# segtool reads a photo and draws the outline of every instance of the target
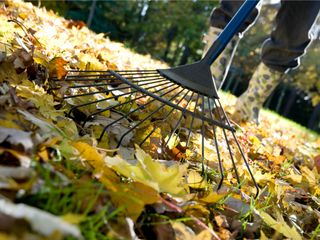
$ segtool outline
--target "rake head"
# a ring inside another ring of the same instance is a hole
[[[134,147],[134,143],[138,144],[155,158],[162,159],[172,159],[202,163],[202,172],[205,173],[208,167],[219,169],[220,175],[218,180],[217,189],[221,187],[224,181],[226,172],[232,172],[240,185],[240,175],[236,164],[244,164],[258,193],[259,190],[243,151],[232,127],[216,93],[215,86],[212,92],[208,92],[213,88],[207,88],[205,92],[195,91],[193,87],[183,85],[177,81],[173,81],[169,74],[177,74],[163,70],[138,70],[110,71],[70,71],[64,80],[50,79],[51,89],[55,96],[64,99],[67,116],[74,119],[82,134],[92,133],[104,147],[117,149]]]

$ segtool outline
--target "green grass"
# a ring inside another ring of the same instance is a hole
[[[319,133],[318,133],[303,126],[298,123],[295,122],[282,116],[275,112],[267,109],[262,109],[262,114],[264,114],[269,118],[273,119],[277,118],[277,119],[281,125],[288,126],[288,127],[296,130],[297,131],[296,133],[308,136],[311,139],[316,139],[320,137]]]
[[[301,137],[306,138],[306,140],[314,141],[320,137],[319,133],[318,133],[307,128],[291,120],[284,117],[273,111],[266,109],[261,109],[261,115],[269,119],[275,123],[273,124],[279,124],[285,128],[286,129],[294,131],[296,135]],[[226,104],[227,105],[231,105],[235,102],[236,98],[236,96],[235,96],[229,92],[219,91],[219,95],[221,98],[221,102]]]
[[[62,173],[55,170],[52,165],[40,163],[35,163],[35,167],[38,177],[41,181],[40,187],[35,193],[27,195],[19,199],[19,201],[49,212],[57,216],[62,216],[68,214],[74,214],[80,217],[80,221],[79,226],[84,239],[95,240],[113,239],[107,235],[108,224],[110,220],[117,220],[118,216],[122,213],[123,209],[119,208],[114,208],[109,200],[108,193],[103,184],[83,175],[84,178],[69,179],[62,175]],[[74,167],[73,161],[68,161],[68,169],[75,170]],[[65,239],[70,240],[75,238],[70,236]]]

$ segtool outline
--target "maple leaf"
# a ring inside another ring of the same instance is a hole
[[[111,157],[106,157],[106,163],[115,170],[121,174],[138,182],[143,183],[151,187],[160,192],[164,192],[169,193],[175,195],[179,195],[187,192],[185,188],[185,183],[182,178],[185,173],[187,168],[187,164],[181,165],[176,164],[168,167],[160,163],[153,160],[150,155],[146,154],[143,150],[136,146],[136,157],[138,162],[135,166],[130,164],[123,159],[119,156]]]

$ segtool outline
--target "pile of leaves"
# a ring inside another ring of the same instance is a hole
[[[137,146],[133,148],[134,162],[123,155],[114,155],[114,151],[98,143],[94,134],[81,134],[78,125],[65,115],[64,105],[48,92],[49,77],[61,79],[66,75],[68,69],[97,70],[120,69],[150,69],[167,67],[149,57],[133,53],[121,44],[112,42],[102,34],[97,35],[89,30],[83,23],[66,20],[50,12],[20,1],[8,1],[0,4],[0,221],[0,239],[132,239],[136,238],[159,239],[201,239],[284,238],[297,239],[310,238],[317,239],[320,235],[320,189],[319,185],[320,177],[320,140],[316,136],[266,112],[259,127],[249,124],[238,126],[238,137],[247,155],[256,180],[261,189],[259,196],[253,199],[254,190],[243,165],[237,166],[242,173],[243,184],[241,190],[228,186],[215,191],[219,174],[215,168],[217,159],[209,159],[206,176],[201,175],[201,166],[175,157],[167,161],[156,159]],[[224,102],[231,103],[225,108],[232,108],[233,96],[223,95]],[[230,175],[228,181],[235,181]]]

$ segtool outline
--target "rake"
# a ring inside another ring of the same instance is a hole
[[[83,134],[87,133],[90,126],[101,126],[97,137],[99,142],[108,141],[108,146],[118,149],[124,146],[129,147],[135,142],[145,149],[149,150],[159,158],[186,160],[201,160],[202,173],[205,173],[205,161],[219,160],[215,166],[219,169],[220,175],[217,186],[219,190],[225,180],[226,168],[229,166],[240,186],[240,175],[236,165],[242,162],[249,173],[258,195],[259,189],[233,128],[220,102],[216,87],[210,71],[210,66],[220,54],[259,1],[247,0],[241,7],[222,32],[206,54],[200,61],[190,64],[169,69],[147,70],[88,71],[70,70],[64,80],[50,79],[51,90],[55,95],[64,99],[71,106],[66,116],[74,119],[77,123]]]

